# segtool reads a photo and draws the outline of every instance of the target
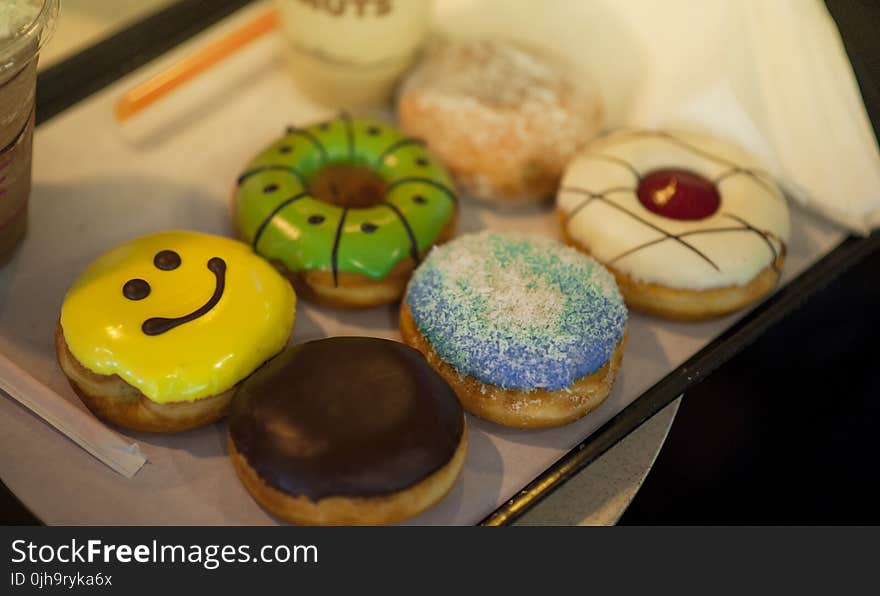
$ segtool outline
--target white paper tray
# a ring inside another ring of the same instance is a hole
[[[38,128],[34,148],[34,180],[29,234],[12,261],[0,271],[0,350],[42,382],[82,408],[54,360],[53,334],[64,293],[79,273],[94,257],[123,240],[161,229],[185,228],[230,235],[229,198],[241,167],[289,124],[304,124],[333,114],[300,96],[286,71],[277,34],[262,39],[155,106],[139,121],[120,127],[113,119],[114,102],[126,89],[175,61],[221,29],[234,27],[253,15],[258,6],[236,15]],[[131,481],[117,475],[9,398],[0,401],[0,476],[15,494],[47,524],[274,524],[279,522],[260,508],[239,483],[226,455],[225,423],[170,437],[124,432],[138,443],[150,461]],[[570,426],[546,431],[515,431],[469,417],[470,445],[463,475],[449,496],[411,523],[445,525],[473,524],[481,520],[594,431],[745,314],[701,324],[672,323],[632,314],[623,368],[610,398],[596,411]],[[357,313],[324,309],[300,301],[293,342],[344,334],[398,338],[396,305]],[[784,270],[786,283],[841,242],[844,232],[794,208],[792,238]],[[463,198],[460,233],[488,227],[522,230],[559,237],[556,219],[550,209],[501,214]]]

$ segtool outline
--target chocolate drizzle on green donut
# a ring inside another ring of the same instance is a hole
[[[382,167],[385,163],[387,157],[395,153],[399,149],[404,147],[413,145],[418,146],[424,146],[424,141],[416,138],[404,138],[388,146],[379,156],[376,161],[376,167]]]
[[[339,117],[346,129],[346,134],[348,145],[348,154],[350,162],[355,160],[355,139],[353,123],[351,117],[348,113],[344,111],[340,113]]]
[[[377,280],[385,278],[402,259],[412,258],[417,262],[436,241],[453,219],[458,203],[451,179],[441,165],[428,153],[420,140],[408,138],[385,123],[354,119],[343,113],[335,120],[300,129],[293,127],[252,161],[238,180],[236,221],[242,239],[252,244],[257,253],[283,264],[288,271],[321,270],[333,273],[335,280],[340,272],[355,273]],[[333,184],[334,171],[346,171],[342,166],[367,170],[380,182],[372,185]],[[381,193],[377,200],[359,196],[362,188],[367,193],[367,185]],[[316,191],[320,188],[339,189],[339,199]],[[281,152],[282,147],[291,147],[289,154]],[[315,225],[319,219],[332,225]],[[322,185],[312,186],[320,177]],[[305,140],[296,143],[293,136]]]
[[[248,378],[237,390],[231,405],[228,433],[236,449],[265,483],[289,495],[302,495],[314,500],[332,496],[366,497],[388,495],[411,487],[446,465],[455,453],[464,432],[463,411],[452,390],[416,350],[397,342],[373,338],[337,337],[305,343],[290,348]]]
[[[299,183],[304,187],[306,186],[305,177],[299,171],[292,167],[280,165],[270,165],[268,166],[262,167],[247,171],[238,178],[238,185],[240,186],[251,177],[262,172],[273,171],[280,171],[289,173],[296,177]]]
[[[327,162],[327,152],[322,142],[313,134],[307,130],[301,129],[291,126],[287,128],[288,135],[295,135],[302,136],[314,145],[320,154],[323,162]]]
[[[308,192],[302,192],[286,199],[274,209],[271,215],[262,222],[254,235],[254,238],[252,244],[256,252],[256,246],[266,226],[271,220],[274,215],[295,201],[309,196]]]
[[[417,264],[420,260],[418,250],[418,246],[413,232],[407,220],[396,206],[390,203],[384,203],[387,207],[393,211],[400,220],[402,224],[405,228],[410,239],[411,245],[410,256]]]
[[[332,251],[332,270],[334,285],[338,285],[338,252],[342,229],[349,209],[346,206],[342,211],[335,233]]]
[[[443,192],[452,202],[457,203],[457,196],[448,186],[441,184],[429,178],[413,176],[414,177],[409,177],[397,179],[389,185],[389,191],[405,184],[420,183],[432,186]]]

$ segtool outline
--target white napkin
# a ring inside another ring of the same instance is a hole
[[[880,152],[835,24],[820,0],[594,0],[575,2],[566,0],[443,0],[434,7],[441,32],[452,37],[504,36],[556,51],[597,82],[607,105],[608,127],[625,125],[648,127],[701,127],[739,142],[763,160],[791,197],[812,210],[862,235],[880,225]]]

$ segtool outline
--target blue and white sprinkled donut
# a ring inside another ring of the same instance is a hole
[[[547,238],[489,231],[463,236],[442,246],[435,247],[413,276],[405,300],[415,326],[442,360],[456,370],[486,384],[513,390],[562,390],[602,368],[614,354],[625,333],[627,310],[612,275],[597,262],[573,249]]]

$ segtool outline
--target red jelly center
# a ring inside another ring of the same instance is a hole
[[[720,196],[716,187],[711,181],[691,171],[680,169],[662,169],[653,171],[642,177],[637,192],[639,200],[644,207],[654,213],[668,218],[680,220],[697,220],[705,218],[716,212],[720,205]]]

